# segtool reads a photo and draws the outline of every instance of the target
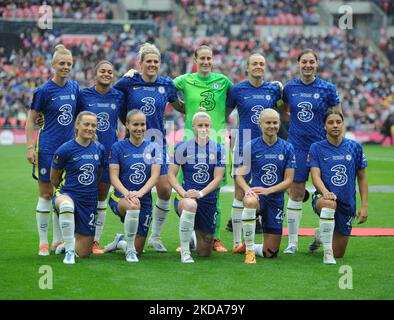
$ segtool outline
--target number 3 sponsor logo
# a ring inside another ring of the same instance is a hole
[[[73,118],[72,111],[72,106],[69,104],[65,104],[60,107],[59,110],[62,113],[57,117],[59,124],[60,124],[64,126],[68,125],[72,122]]]

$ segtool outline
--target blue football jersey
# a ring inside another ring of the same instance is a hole
[[[321,174],[321,178],[326,188],[337,196],[338,201],[349,206],[353,212],[356,207],[356,181],[357,171],[362,169],[368,166],[367,160],[362,148],[361,144],[355,141],[344,138],[341,144],[337,147],[325,140],[312,144],[308,156],[308,160],[307,160],[309,167],[315,167],[320,168]]]
[[[261,131],[259,125],[259,119],[261,111],[268,108],[275,108],[277,101],[281,99],[281,92],[278,86],[265,81],[260,87],[255,87],[247,80],[239,83],[230,88],[226,104],[231,109],[237,108],[239,120],[238,135],[238,144],[241,154],[244,143],[244,138],[248,140],[245,144],[251,140],[261,136]]]
[[[129,139],[117,142],[113,145],[109,157],[109,164],[119,164],[119,178],[124,187],[130,191],[136,191],[140,190],[151,176],[151,170],[152,164],[162,164],[163,162],[162,153],[157,144],[145,140],[140,146],[136,146],[131,143]],[[151,192],[148,192],[139,200],[147,204],[151,204]],[[115,189],[115,196],[121,198],[122,194]]]
[[[288,168],[296,168],[295,154],[293,146],[285,140],[278,138],[276,143],[271,146],[266,144],[262,137],[259,137],[246,144],[243,164],[251,170],[252,179],[250,185],[252,187],[261,187],[268,188],[283,182],[285,171]],[[274,194],[267,195],[268,198],[283,201],[284,197],[284,192]]]
[[[113,144],[118,141],[118,134],[117,130],[118,118],[125,107],[125,98],[123,93],[113,88],[110,89],[106,94],[102,94],[96,90],[95,85],[81,90],[78,97],[78,103],[77,108],[78,112],[85,111],[89,111],[95,113],[97,116],[97,127],[96,132],[99,142],[104,145],[106,152],[106,156],[107,158]]]
[[[145,82],[140,74],[136,74],[132,78],[128,77],[123,77],[113,86],[124,93],[126,97],[127,111],[134,109],[139,109],[146,115],[147,121],[147,129],[157,129],[162,135],[164,141],[159,141],[156,139],[155,143],[165,143],[165,139],[164,112],[167,105],[169,103],[175,102],[177,99],[177,95],[174,83],[170,77],[157,76],[156,82]],[[151,132],[150,140],[156,134]]]
[[[37,150],[42,153],[52,154],[65,142],[74,138],[74,119],[76,111],[77,100],[79,91],[79,85],[77,81],[68,80],[65,85],[61,87],[55,83],[51,78],[44,84],[36,89],[33,94],[32,102],[30,107],[31,109],[42,113],[44,118],[44,126],[39,130],[37,141]]]
[[[306,85],[299,79],[292,80],[285,85],[283,89],[283,101],[289,105],[290,109],[290,125],[288,133],[288,140],[296,149],[299,148],[303,150],[308,151],[312,143],[325,139],[325,133],[323,119],[327,109],[340,103],[336,88],[334,85],[317,77],[311,84]]]
[[[192,139],[178,143],[175,149],[171,162],[180,166],[183,174],[183,187],[186,191],[190,189],[201,190],[205,188],[214,178],[214,173],[215,167],[225,167],[226,163],[226,153],[223,145],[217,143],[211,140],[204,146],[199,146],[194,139]],[[214,200],[217,196],[217,190],[203,197],[207,200],[211,199]]]
[[[105,153],[104,146],[97,142],[92,141],[87,147],[83,146],[76,142],[76,140],[70,140],[58,148],[55,152],[52,162],[52,167],[55,169],[59,169],[64,170],[63,178],[58,189],[62,193],[68,193],[78,199],[82,199],[86,202],[97,202],[98,198],[98,169],[104,167],[105,163]]]

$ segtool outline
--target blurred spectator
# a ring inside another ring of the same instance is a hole
[[[0,0],[0,17],[9,18],[16,18],[37,19],[39,16],[39,7],[46,4],[52,7],[54,18],[77,19],[87,19],[100,20],[113,19],[113,13],[108,1],[88,0],[28,0]]]

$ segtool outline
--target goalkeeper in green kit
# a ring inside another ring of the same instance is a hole
[[[185,120],[184,135],[184,141],[193,137],[192,122],[193,115],[198,112],[202,107],[209,114],[212,120],[212,126],[210,138],[218,143],[225,144],[226,140],[226,101],[228,90],[234,85],[229,78],[221,74],[212,72],[213,62],[213,51],[209,46],[203,45],[196,49],[194,53],[193,60],[197,67],[197,73],[189,73],[178,77],[174,79],[174,83],[177,90],[183,92]],[[221,212],[219,192],[218,195],[215,239],[214,241],[213,250],[223,253],[228,251],[223,245],[220,240]],[[222,182],[222,186],[226,184],[226,174]],[[179,180],[184,180],[181,175]]]

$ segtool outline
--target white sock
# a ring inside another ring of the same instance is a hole
[[[180,218],[179,229],[179,234],[181,246],[181,252],[190,251],[190,241],[192,233],[194,230],[195,214],[197,213],[184,210],[183,210]]]
[[[140,210],[127,210],[126,213],[124,221],[124,227],[125,239],[127,243],[127,251],[131,250],[136,251],[135,246],[135,239],[138,228]]]
[[[263,252],[263,244],[254,244],[254,245],[253,249],[256,255],[262,257],[264,257]]]
[[[243,206],[243,202],[238,200],[234,198],[232,205],[232,210],[231,215],[232,219],[233,235],[233,246],[234,248],[241,244],[242,240],[242,212],[244,208]]]
[[[164,225],[167,216],[170,210],[170,206],[171,202],[169,198],[169,200],[165,200],[158,198],[157,199],[156,204],[154,208],[153,218],[152,229],[151,237],[160,237],[162,229]]]
[[[122,240],[118,242],[117,247],[118,248],[122,250],[126,253],[127,251],[127,242],[124,240]]]
[[[95,232],[94,241],[99,242],[100,240],[101,234],[102,234],[106,218],[106,215],[107,203],[104,199],[104,201],[98,201],[97,210],[97,214],[95,226]]]
[[[244,208],[242,212],[242,223],[245,242],[246,247],[246,251],[253,251],[255,233],[256,219],[256,209],[248,208]]]
[[[40,245],[44,244],[48,244],[48,232],[50,219],[51,201],[52,200],[47,200],[43,198],[39,197],[36,209],[36,218],[37,228],[39,236],[39,241]]]
[[[323,245],[323,247],[324,251],[328,250],[332,250],[332,242],[335,225],[335,221],[334,217],[335,215],[335,211],[334,209],[326,208],[322,208],[320,215],[320,221],[319,219],[320,229],[320,239]]]
[[[55,212],[52,213],[53,229],[53,237],[52,244],[56,244],[62,242],[62,236],[60,227],[58,214]]]
[[[63,201],[59,206],[59,222],[62,235],[64,242],[65,250],[67,251],[71,250],[75,250],[75,242],[74,238],[75,234],[74,207],[73,203],[67,201]]]
[[[299,227],[302,216],[302,201],[293,201],[293,200],[289,198],[288,200],[287,207],[287,217],[288,231],[288,235],[289,245],[291,244],[297,246],[298,246],[298,235]]]

